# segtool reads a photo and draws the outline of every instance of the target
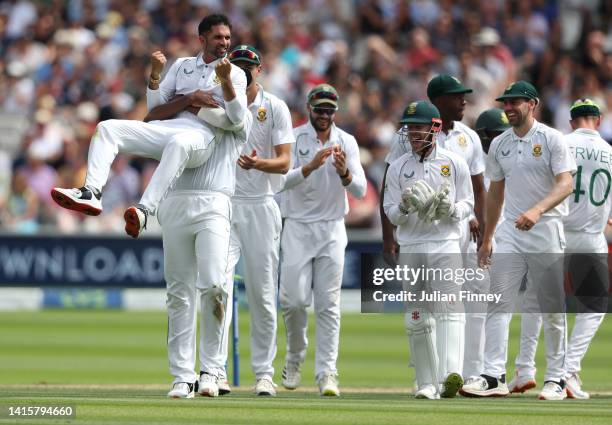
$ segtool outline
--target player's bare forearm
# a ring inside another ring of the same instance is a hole
[[[535,205],[534,205],[533,209],[537,210],[541,214],[543,214],[556,206],[568,197],[572,193],[573,187],[573,179],[570,172],[564,172],[555,176],[555,184],[547,196]]]
[[[267,159],[260,160],[262,162],[256,166],[257,169],[264,172],[276,174],[285,174],[289,171],[290,161],[291,144],[282,144],[274,146],[276,157]]]
[[[479,225],[480,231],[484,231],[484,226],[486,218],[486,202],[487,194],[484,183],[484,178],[481,172],[481,174],[471,176],[472,185],[474,194],[474,199],[475,203],[474,208],[474,212]]]
[[[388,168],[388,163],[383,177],[382,188],[380,192],[380,199],[379,210],[381,219],[382,227],[383,248],[383,252],[388,253],[395,253],[398,251],[396,242],[394,238],[394,234],[395,226],[391,223],[384,210],[384,195],[385,191],[386,175]]]
[[[486,199],[485,227],[483,240],[487,242],[491,242],[498,222],[500,217],[504,200],[504,196],[505,180],[495,182],[491,182]]]
[[[191,103],[190,95],[181,95],[176,97],[168,102],[164,104],[159,105],[150,110],[144,119],[145,123],[154,120],[161,120],[168,119],[172,118],[182,111],[189,107]]]

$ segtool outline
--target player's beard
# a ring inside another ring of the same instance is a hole
[[[310,116],[310,120],[311,124],[316,131],[319,132],[327,131],[330,128],[332,121],[330,117],[321,116],[311,113]]]

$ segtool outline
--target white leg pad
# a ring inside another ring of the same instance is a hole
[[[435,315],[436,321],[436,333],[437,351],[439,362],[438,368],[439,372],[438,379],[440,383],[444,382],[449,373],[457,373],[462,376],[463,364],[465,320],[465,315],[460,313],[439,313]]]
[[[419,388],[429,384],[434,385],[437,389],[438,379],[438,358],[436,350],[436,338],[434,328],[435,322],[432,314],[426,310],[421,308],[412,308],[405,314],[405,323],[409,341],[412,362],[415,368],[416,377]]]

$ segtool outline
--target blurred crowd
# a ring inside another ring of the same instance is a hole
[[[122,156],[115,161],[103,198],[104,215],[92,220],[55,206],[48,193],[53,186],[82,187],[89,142],[98,122],[111,118],[142,119],[146,113],[145,93],[151,52],[160,48],[170,60],[198,54],[197,25],[202,17],[212,12],[224,12],[233,23],[232,44],[251,43],[263,53],[263,86],[289,103],[295,127],[305,121],[306,92],[314,85],[324,81],[336,86],[341,97],[336,123],[357,138],[370,186],[364,200],[352,200],[347,226],[367,228],[378,226],[378,199],[387,153],[403,109],[412,100],[425,99],[428,80],[442,71],[457,76],[475,92],[469,96],[464,122],[471,126],[479,113],[495,105],[494,99],[508,83],[520,78],[534,82],[542,99],[538,118],[564,132],[569,132],[569,106],[575,98],[589,97],[604,109],[603,138],[612,142],[612,1],[608,0],[246,0],[49,0],[43,1],[7,0],[0,2],[0,230],[28,233],[46,231],[123,233],[123,209],[137,200],[157,163],[146,159]]]

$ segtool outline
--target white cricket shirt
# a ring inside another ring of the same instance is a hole
[[[555,176],[564,172],[569,172],[573,174],[576,170],[576,165],[562,134],[558,131],[534,120],[533,126],[524,137],[519,138],[511,127],[492,141],[487,158],[486,169],[487,177],[492,181],[500,181],[505,179],[504,204],[503,214],[506,219],[514,221],[522,214],[546,197],[555,185]],[[543,214],[543,217],[561,217],[567,215],[567,200]]]
[[[612,200],[610,193],[612,182],[612,148],[600,135],[596,130],[584,129],[577,129],[564,137],[577,166],[577,171],[574,177],[574,192],[568,197],[569,207],[569,215],[563,219],[565,229],[571,231],[598,234],[603,232],[611,213]]]
[[[236,125],[242,118],[243,110],[247,109],[246,84],[246,76],[243,70],[233,64],[230,76],[235,92],[236,98],[230,102],[225,102],[220,81],[216,75],[215,68],[221,59],[205,64],[201,52],[197,57],[186,57],[177,59],[172,65],[161,82],[157,90],[151,90],[147,85],[147,105],[149,110],[161,104],[166,103],[177,95],[185,95],[199,90],[212,91],[213,97],[220,106],[224,108],[229,119]],[[193,122],[195,126],[208,125],[195,115],[185,110],[176,115],[187,118]]]
[[[328,141],[322,145],[312,125],[308,123],[294,129],[295,143],[292,147],[292,162],[294,168],[287,173],[284,180],[283,191],[281,195],[281,216],[303,222],[317,222],[325,220],[335,220],[343,218],[349,211],[346,190],[359,199],[365,195],[367,183],[365,173],[360,162],[358,143],[355,138],[333,124]],[[333,155],[330,155],[319,169],[313,171],[306,179],[303,175],[301,167],[311,161],[317,151],[328,147],[332,147],[337,144],[345,152],[347,165],[352,175],[352,181],[348,186],[344,186],[333,164]]]
[[[235,187],[235,167],[243,146],[247,141],[249,133],[251,129],[253,117],[249,112],[245,110],[244,117],[244,126],[240,131],[232,132],[218,129],[215,133],[217,139],[213,152],[207,161],[199,167],[185,169],[170,190],[174,191],[219,192],[231,197],[234,193]]]
[[[248,107],[253,118],[253,125],[247,143],[243,146],[242,154],[250,155],[254,149],[260,158],[271,158],[275,157],[274,147],[283,144],[293,144],[295,140],[293,131],[290,111],[285,102],[269,93],[260,86],[258,92],[254,100]],[[236,184],[235,199],[251,199],[272,196],[278,190],[281,179],[279,174],[273,174],[253,169],[247,171],[236,164]]]
[[[474,200],[469,170],[465,160],[455,153],[436,146],[429,155],[420,163],[420,155],[416,155],[412,152],[403,155],[392,163],[388,168],[384,196],[384,210],[391,223],[397,226],[396,235],[397,242],[401,245],[409,245],[426,242],[460,239],[461,233],[460,229],[461,221],[468,217],[473,210]],[[424,180],[435,190],[447,183],[450,189],[449,197],[454,202],[456,219],[447,218],[428,223],[418,218],[418,213],[413,213],[406,215],[399,211],[402,191],[419,180]]]

